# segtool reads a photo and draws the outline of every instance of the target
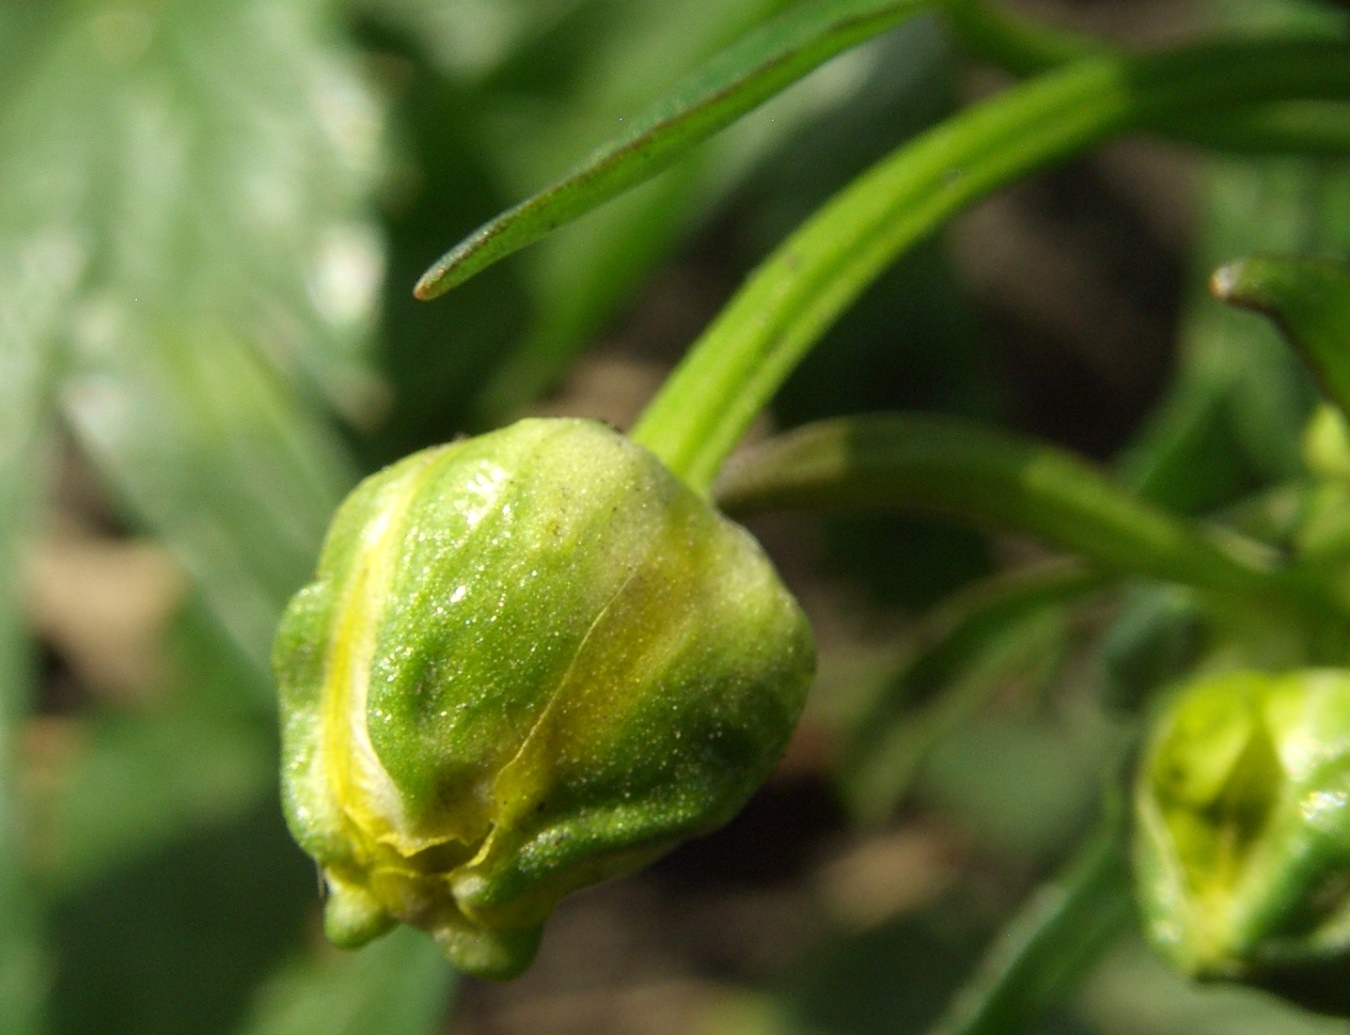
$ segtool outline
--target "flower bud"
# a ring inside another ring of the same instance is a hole
[[[1313,1008],[1343,1009],[1350,1004],[1350,733],[1350,672],[1312,669],[1276,676],[1249,672],[1210,677],[1183,690],[1162,716],[1144,760],[1137,795],[1136,875],[1146,931],[1157,948],[1195,978],[1247,979]]]
[[[313,582],[293,599],[281,623],[274,658],[282,696],[284,805],[293,835],[319,863],[328,888],[325,930],[338,945],[359,946],[400,920],[426,929],[460,969],[492,977],[511,977],[529,965],[545,921],[561,894],[639,868],[682,841],[725,823],[767,776],[785,747],[813,673],[814,653],[807,621],[755,541],[672,476],[655,457],[601,424],[579,420],[525,420],[506,429],[415,454],[364,481],[336,513]]]

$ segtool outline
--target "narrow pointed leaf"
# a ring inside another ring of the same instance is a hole
[[[572,173],[483,226],[439,259],[419,280],[414,293],[421,299],[434,299],[495,262],[663,170],[694,147],[838,53],[876,35],[928,5],[924,0],[820,0],[798,7],[734,44],[677,88],[668,99],[634,120],[631,130],[596,153]]]
[[[1350,50],[1340,43],[1209,44],[1138,57],[1090,57],[1062,66],[951,119],[879,162],[823,207],[765,261],[699,341],[638,422],[633,435],[696,488],[706,489],[738,440],[798,362],[840,314],[895,258],[959,211],[1021,175],[1064,158],[1119,132],[1147,127],[1171,112],[1225,110],[1233,105],[1305,97],[1350,96]]]
[[[1233,262],[1216,271],[1210,283],[1214,294],[1225,302],[1262,313],[1272,319],[1289,342],[1310,367],[1328,398],[1345,414],[1350,414],[1350,266],[1336,260],[1287,256],[1259,256]]]
[[[1199,513],[1229,506],[1263,485],[1300,477],[1304,469],[1299,442],[1317,394],[1305,367],[1270,326],[1234,308],[1214,304],[1204,284],[1216,267],[1238,255],[1315,251],[1335,254],[1350,246],[1350,223],[1335,217],[1336,203],[1350,204],[1350,176],[1327,163],[1304,158],[1213,162],[1205,178],[1208,211],[1195,267],[1196,281],[1179,329],[1179,370],[1159,408],[1123,459],[1124,477],[1138,493],[1175,511]]]
[[[264,800],[274,785],[275,757],[270,732],[256,723],[225,722],[218,716],[172,716],[147,718],[105,717],[85,726],[79,755],[54,791],[56,796],[41,824],[46,843],[52,846],[41,861],[41,880],[56,895],[71,896],[119,867],[135,864],[172,844],[182,833],[234,821]]]
[[[1318,135],[1329,150],[1350,124],[1343,99],[1290,98],[1212,112],[1174,112],[1194,140],[1240,153],[1267,151],[1280,155],[1262,160],[1210,160],[1204,174],[1202,223],[1179,331],[1177,371],[1160,406],[1122,459],[1125,479],[1144,496],[1178,511],[1198,513],[1230,506],[1264,484],[1300,477],[1303,467],[1297,444],[1316,394],[1301,366],[1268,328],[1234,310],[1214,305],[1204,286],[1213,269],[1235,257],[1260,253],[1311,252],[1340,255],[1350,248],[1350,221],[1339,216],[1350,204],[1350,178],[1344,164],[1321,161]],[[1344,37],[1344,18],[1327,5],[1254,3],[1236,0],[1223,4],[1218,16],[1231,30],[1251,34]],[[1287,156],[1279,153],[1295,142],[1302,145]]]
[[[1001,10],[1003,6],[986,0],[947,0],[944,11],[962,45],[976,55],[1018,75],[1030,75],[1094,53],[1104,53],[1108,48],[1099,41],[1049,26],[1040,21],[1020,17]]]
[[[872,44],[836,58],[825,75],[817,72],[767,102],[657,176],[536,243],[522,267],[534,289],[535,317],[520,343],[483,390],[478,410],[480,427],[497,427],[523,412],[566,373],[569,363],[618,317],[653,269],[750,181],[763,188],[775,155],[786,145],[813,152],[823,137],[831,141],[829,154],[818,154],[805,181],[795,181],[793,206],[806,205],[806,197],[794,194],[809,181],[813,192],[833,186],[893,145],[947,112],[952,51],[942,26],[931,16],[909,19]],[[748,6],[750,0],[733,0],[732,9]],[[871,116],[866,130],[856,123]],[[622,110],[617,101],[605,110]],[[691,57],[681,68],[698,63]],[[575,148],[565,158],[575,160]]]
[[[499,427],[519,415],[567,370],[569,362],[618,314],[655,265],[667,256],[698,215],[714,203],[724,156],[762,120],[742,120],[740,132],[719,136],[714,146],[701,147],[671,168],[540,241],[521,269],[533,302],[529,323],[515,348],[482,387],[475,401],[475,428]],[[717,4],[670,4],[661,0],[631,0],[622,21],[612,24],[590,47],[570,48],[578,86],[555,95],[527,116],[513,111],[508,118],[485,116],[490,131],[499,119],[511,129],[492,133],[498,162],[505,158],[511,183],[531,188],[577,162],[579,140],[605,140],[615,132],[615,112],[639,111],[670,91],[672,82],[687,69],[699,67],[783,10],[786,0],[723,0]],[[800,121],[779,110],[774,129],[788,133]],[[758,133],[755,143],[764,148],[773,134]]]
[[[1343,102],[1309,102],[1265,103],[1218,113],[1169,113],[1150,128],[1195,144],[1241,154],[1282,153],[1337,155],[1350,154],[1350,114]],[[1101,41],[1045,25],[1039,21],[1015,16],[984,0],[949,0],[944,9],[961,44],[974,54],[1014,74],[1028,76],[1083,57],[1108,54],[1113,49]],[[1333,26],[1300,26],[1334,40],[1338,31]]]
[[[1199,117],[1182,116],[1159,123],[1155,128],[1185,141],[1236,154],[1288,154],[1343,157],[1350,153],[1350,106],[1343,101],[1308,101],[1260,105]]]

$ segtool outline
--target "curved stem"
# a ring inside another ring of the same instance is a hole
[[[1018,178],[1122,132],[1172,116],[1282,99],[1350,96],[1350,55],[1344,45],[1320,42],[1205,45],[1141,57],[1093,56],[1061,67],[959,115],[889,156],[833,199],[770,256],[711,325],[642,416],[633,434],[697,491],[705,493],[729,452],[791,371],[839,315],[893,259],[962,209]]]
[[[735,515],[785,507],[922,507],[953,513],[986,524],[1020,531],[1111,571],[1143,574],[1219,592],[1271,594],[1280,580],[1263,545],[1232,534],[1222,538],[1219,532],[1174,516],[1138,499],[1100,470],[1064,450],[948,417],[908,414],[820,421],[762,443],[742,456],[717,485],[717,503]]]

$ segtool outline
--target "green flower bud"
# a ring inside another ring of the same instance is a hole
[[[1233,673],[1205,679],[1183,690],[1162,716],[1144,760],[1137,792],[1136,874],[1145,927],[1153,943],[1179,967],[1195,977],[1249,980],[1317,1009],[1350,1006],[1350,764],[1350,672],[1313,669],[1285,674]]]
[[[424,928],[459,968],[486,976],[511,977],[530,963],[545,920],[563,893],[643,866],[687,838],[726,822],[770,772],[787,743],[815,666],[807,620],[754,540],[679,482],[652,455],[599,423],[577,420],[527,420],[500,431],[417,453],[362,482],[336,514],[313,582],[292,600],[274,647],[283,723],[283,795],[288,822],[299,844],[318,861],[329,891],[324,927],[335,944],[357,947],[400,921]]]

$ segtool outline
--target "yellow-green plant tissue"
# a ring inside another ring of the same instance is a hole
[[[1161,716],[1144,760],[1137,792],[1135,858],[1139,899],[1149,939],[1178,967],[1197,978],[1245,979],[1313,1008],[1342,1011],[1350,1005],[1350,671],[1324,669],[1278,674],[1239,672],[1204,679],[1182,690]]]
[[[282,695],[284,808],[295,839],[319,863],[328,889],[324,927],[335,944],[357,947],[401,921],[427,930],[459,969],[491,977],[512,977],[529,965],[550,911],[565,892],[642,867],[681,841],[727,822],[768,775],[786,746],[815,668],[807,620],[754,539],[689,490],[649,452],[598,422],[537,419],[412,455],[365,480],[340,508],[329,532],[314,581],[293,599],[281,623],[273,657]]]

